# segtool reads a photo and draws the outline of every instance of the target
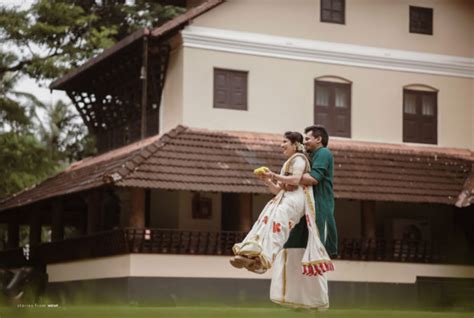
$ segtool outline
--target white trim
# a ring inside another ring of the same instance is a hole
[[[159,254],[127,254],[118,256],[104,257],[70,262],[50,264],[47,267],[49,282],[58,282],[121,277],[182,277],[205,278],[250,279],[271,279],[271,270],[262,275],[255,274],[243,269],[233,268],[229,263],[229,256],[185,255]],[[335,271],[328,274],[328,281],[401,283],[414,284],[418,276],[433,277],[462,278],[474,278],[474,266],[464,265],[453,265],[431,264],[350,261],[334,260]]]
[[[355,45],[340,43],[301,39],[268,35],[256,33],[242,32],[194,26],[188,26],[182,31],[183,47],[195,48],[278,58],[362,67],[421,73],[452,76],[459,77],[474,78],[474,58],[435,54]]]

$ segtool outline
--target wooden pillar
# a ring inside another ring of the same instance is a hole
[[[148,95],[148,35],[143,36],[143,57],[141,71],[140,79],[142,80],[142,84],[141,117],[141,139],[145,138],[147,134],[147,117]]]
[[[63,209],[63,203],[61,198],[57,198],[52,201],[51,215],[52,222],[51,225],[51,229],[52,233],[51,236],[51,240],[52,242],[56,241],[60,241],[64,239],[64,232]]]
[[[81,209],[80,213],[80,217],[78,226],[81,236],[86,234],[87,232],[87,210]]]
[[[243,193],[239,194],[239,230],[242,231],[249,231],[252,226],[252,194],[248,193]]]
[[[129,213],[128,220],[128,227],[137,228],[144,228],[145,224],[145,196],[146,190],[141,188],[130,188],[130,192],[131,200]]]
[[[41,243],[41,216],[39,212],[40,211],[35,211],[31,209],[29,218],[30,222],[29,242],[32,247]]]
[[[7,227],[8,235],[7,248],[18,248],[19,246],[19,225],[17,215],[13,215],[9,217],[8,225],[8,229]]]
[[[100,231],[101,208],[102,204],[102,194],[100,189],[93,189],[88,193],[87,202],[87,234],[91,234]]]
[[[361,211],[362,237],[365,239],[376,239],[376,218],[375,205],[375,201],[361,201]]]

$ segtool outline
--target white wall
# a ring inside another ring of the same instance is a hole
[[[290,37],[337,42],[379,47],[463,56],[473,56],[472,31],[474,27],[474,2],[467,0],[347,0],[346,5],[346,25],[320,22],[320,0],[227,0],[226,2],[196,19],[193,24],[199,26],[210,27],[249,32],[253,32]],[[434,8],[433,27],[434,31],[432,36],[409,33],[409,5]]]
[[[271,270],[262,275],[258,275],[245,270],[240,270],[229,266],[229,256],[188,255],[141,254],[130,254],[126,255],[107,257],[46,265],[49,282],[59,282],[118,277],[187,277],[220,278],[251,279],[271,279]],[[374,262],[344,261],[334,260],[336,270],[328,274],[328,281],[382,282],[389,283],[415,283],[417,276],[463,278],[474,278],[474,266],[470,266],[423,264]]]
[[[403,143],[403,87],[412,84],[424,84],[439,89],[438,98],[438,145],[446,147],[473,148],[473,97],[472,92],[473,80],[464,78],[337,65],[264,57],[191,48],[184,48],[184,80],[183,123],[191,127],[226,130],[266,132],[280,133],[287,130],[300,130],[313,123],[314,109],[314,78],[326,75],[340,76],[352,81],[352,139],[378,142]],[[248,111],[242,111],[213,108],[213,71],[214,67],[248,71]]]
[[[160,133],[166,132],[172,129],[177,125],[182,123],[182,107],[183,85],[183,55],[181,43],[181,37],[178,35],[171,40],[171,45],[172,49],[170,53],[169,63],[167,71],[165,83],[162,95],[160,110]]]
[[[212,214],[210,219],[192,219],[192,204],[193,192],[185,191],[151,190],[150,201],[150,227],[157,228],[164,228],[186,230],[220,231],[221,227],[221,193],[210,193],[206,192],[200,193],[201,197],[212,199]]]

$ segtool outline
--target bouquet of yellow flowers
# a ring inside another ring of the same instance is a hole
[[[260,167],[254,170],[253,173],[257,175],[263,174],[270,171],[271,170],[267,167],[263,166],[261,167]]]

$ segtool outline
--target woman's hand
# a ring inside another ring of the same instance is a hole
[[[257,174],[257,177],[264,182],[271,192],[276,195],[281,189],[280,184],[275,183],[273,178],[275,174],[269,170],[264,173]]]
[[[274,179],[274,175],[276,175],[270,170],[267,171],[262,174],[265,178],[266,178],[270,180],[273,180]]]

